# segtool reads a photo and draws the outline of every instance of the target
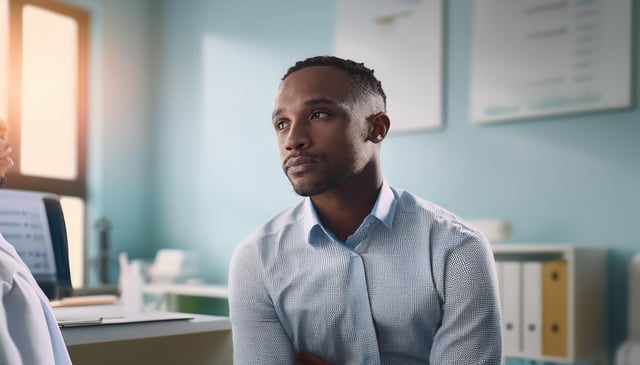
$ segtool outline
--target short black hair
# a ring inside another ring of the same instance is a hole
[[[282,82],[292,73],[305,68],[311,67],[324,66],[335,67],[343,71],[352,76],[355,82],[355,87],[365,93],[370,94],[377,95],[382,98],[385,109],[386,109],[386,95],[382,87],[381,81],[376,78],[374,74],[374,70],[367,67],[363,63],[359,63],[352,60],[331,56],[324,55],[312,57],[296,62],[294,66],[290,67],[282,78]]]

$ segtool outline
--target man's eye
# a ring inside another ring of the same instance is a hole
[[[284,121],[279,121],[275,123],[275,126],[277,130],[282,130],[284,129],[286,125]]]
[[[311,118],[311,119],[315,119],[327,117],[328,115],[328,113],[320,111],[316,111],[312,113]]]

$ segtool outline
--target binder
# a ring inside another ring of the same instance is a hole
[[[543,278],[542,269],[542,263],[538,261],[523,262],[523,310],[522,315],[523,319],[523,355],[534,358],[539,357],[542,352],[542,298],[543,294],[542,283]]]
[[[498,280],[498,292],[500,308],[501,313],[502,313],[502,309],[504,306],[503,282],[503,268],[502,261],[496,261],[495,263],[497,282]]]
[[[502,283],[503,305],[502,309],[503,319],[503,347],[505,355],[519,355],[522,349],[521,313],[522,293],[521,289],[522,285],[522,264],[518,261],[504,261],[502,264]]]
[[[568,355],[568,295],[567,260],[555,260],[542,263],[543,280],[542,285],[543,298],[542,319],[543,328],[542,333],[542,354],[548,356],[559,356],[563,357]]]

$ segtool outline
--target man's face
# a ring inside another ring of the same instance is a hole
[[[4,120],[0,119],[0,186],[4,183],[5,179],[5,174],[8,169],[13,166],[13,162],[10,157],[11,149],[8,142],[8,124]]]
[[[272,120],[277,136],[279,151],[284,171],[296,192],[303,196],[313,196],[337,188],[344,182],[360,173],[371,160],[373,152],[373,145],[367,142],[368,130],[366,118],[369,114],[368,105],[357,102],[350,91],[348,73],[333,67],[308,67],[290,74],[281,85],[276,95],[274,112]]]

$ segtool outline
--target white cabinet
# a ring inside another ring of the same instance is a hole
[[[605,360],[607,356],[607,321],[606,250],[599,247],[576,246],[567,244],[492,244],[496,262],[503,318],[504,356],[562,363],[573,363],[586,360]]]

